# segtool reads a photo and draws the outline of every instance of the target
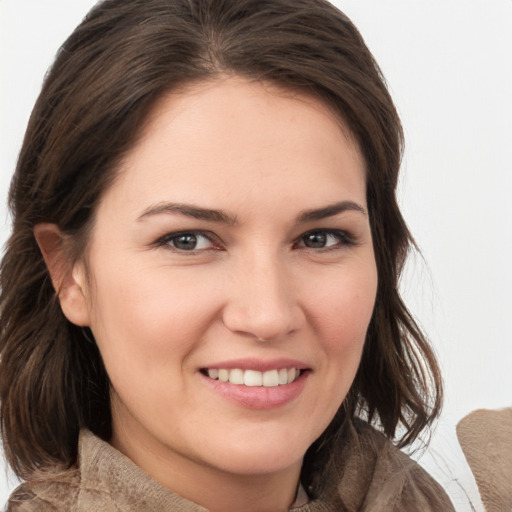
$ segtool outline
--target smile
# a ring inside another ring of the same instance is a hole
[[[293,383],[301,375],[301,370],[294,368],[284,368],[265,371],[251,370],[253,369],[244,370],[236,368],[232,369],[218,368],[209,368],[202,370],[203,374],[207,375],[210,379],[217,380],[221,382],[250,387],[274,387],[281,386]]]

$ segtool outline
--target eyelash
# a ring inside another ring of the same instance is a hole
[[[210,232],[194,230],[185,231],[170,233],[159,239],[156,243],[159,246],[163,246],[180,253],[190,255],[196,254],[208,250],[219,250],[220,248],[216,242],[217,237]],[[208,240],[213,245],[207,249],[195,249],[189,250],[181,249],[172,245],[172,242],[184,236],[202,237]]]
[[[336,239],[338,242],[332,245],[318,248],[309,247],[304,244],[299,246],[316,252],[320,251],[325,252],[335,250],[339,250],[356,244],[356,241],[354,237],[346,231],[329,229],[316,229],[307,232],[300,236],[293,246],[296,246],[303,241],[308,236],[317,235],[324,235],[328,237],[330,236]]]
[[[166,247],[171,250],[183,254],[192,255],[211,250],[221,250],[222,248],[218,242],[218,238],[213,233],[204,231],[192,230],[170,233],[157,240],[156,245]],[[356,239],[347,231],[331,229],[315,229],[306,232],[296,239],[293,245],[294,248],[298,247],[306,250],[310,250],[316,252],[325,252],[339,250],[356,245]],[[208,240],[212,245],[211,247],[191,250],[182,249],[172,245],[173,241],[185,236],[189,236],[198,238],[202,237]],[[307,236],[320,235],[330,236],[336,239],[337,243],[323,247],[308,247],[304,241]]]

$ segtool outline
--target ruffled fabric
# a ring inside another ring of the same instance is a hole
[[[337,441],[327,462],[315,470],[315,475],[307,475],[307,481],[312,482],[306,490],[308,497],[302,496],[301,505],[293,508],[293,512],[449,512],[454,510],[448,497],[440,485],[415,462],[395,447],[381,434],[364,422],[357,421],[348,425],[346,433]],[[79,446],[79,458],[77,467],[55,475],[50,474],[23,484],[14,491],[7,504],[7,512],[91,511],[118,512],[208,512],[205,508],[186,500],[160,485],[125,456],[87,430],[83,430],[80,435]]]

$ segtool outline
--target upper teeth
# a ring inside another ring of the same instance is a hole
[[[256,386],[275,387],[279,385],[291,384],[300,374],[300,370],[295,368],[287,369],[278,369],[263,372],[254,370],[228,369],[207,369],[208,376],[213,379],[217,379],[223,382],[229,382],[233,384],[249,386]]]

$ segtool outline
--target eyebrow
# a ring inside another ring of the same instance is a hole
[[[335,203],[322,208],[303,211],[298,217],[298,222],[303,223],[320,220],[334,216],[347,211],[355,211],[367,216],[367,211],[360,204],[350,201],[340,201],[342,202]]]
[[[236,225],[238,222],[235,216],[229,215],[221,210],[204,208],[188,204],[164,202],[148,207],[136,220],[141,221],[148,217],[161,214],[171,214],[175,213],[196,219],[232,225]],[[368,212],[360,205],[351,201],[342,201],[317,209],[306,210],[300,213],[297,219],[298,224],[316,221],[335,216],[346,211],[356,211],[366,216]]]
[[[233,225],[237,223],[237,219],[220,210],[203,208],[187,204],[163,202],[149,207],[136,220],[141,221],[150,216],[168,213],[175,213],[196,219]]]

